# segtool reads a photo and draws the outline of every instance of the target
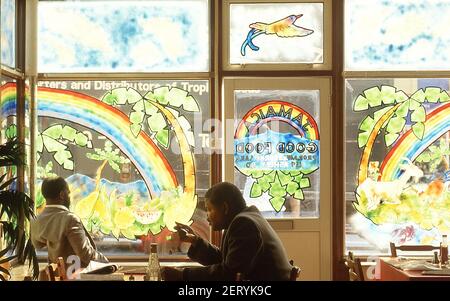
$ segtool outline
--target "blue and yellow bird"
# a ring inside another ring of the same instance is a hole
[[[280,37],[286,38],[295,37],[303,37],[312,34],[314,30],[298,26],[294,24],[303,14],[297,15],[291,15],[284,18],[268,24],[261,22],[256,22],[249,25],[251,29],[241,47],[241,55],[245,57],[245,49],[248,45],[253,51],[258,51],[259,47],[253,44],[252,40],[256,37],[262,34],[275,34]]]

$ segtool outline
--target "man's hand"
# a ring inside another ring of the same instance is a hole
[[[179,268],[173,267],[162,267],[161,270],[161,275],[163,280],[168,281],[182,281],[183,279],[183,270]]]
[[[188,225],[186,225],[176,222],[176,226],[174,228],[177,230],[181,241],[191,243],[191,244],[195,242],[199,237]]]

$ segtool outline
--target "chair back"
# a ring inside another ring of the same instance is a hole
[[[45,272],[47,276],[47,280],[50,281],[63,281],[67,280],[66,268],[65,263],[63,257],[58,257],[57,259],[57,263],[52,263],[48,264],[45,268]]]
[[[63,281],[67,280],[67,276],[65,262],[63,258],[64,257],[58,257],[57,260],[58,274],[60,278],[61,281]]]
[[[50,281],[56,281],[56,273],[57,265],[53,263],[49,263],[45,268],[45,272],[47,276],[47,280]]]
[[[397,250],[404,251],[427,251],[440,250],[440,246],[424,245],[406,245],[396,246],[395,243],[391,242],[390,241],[390,245],[391,257],[398,257]]]
[[[349,279],[351,281],[364,281],[364,275],[361,264],[360,258],[355,258],[352,252],[349,252],[347,257],[345,260],[345,264],[348,269]]]

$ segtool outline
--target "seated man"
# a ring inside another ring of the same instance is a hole
[[[235,280],[238,272],[244,280],[289,280],[291,267],[282,244],[276,233],[255,206],[247,207],[244,199],[239,189],[235,185],[225,182],[212,186],[205,195],[208,220],[213,230],[225,230],[222,240],[221,249],[217,248],[201,238],[188,226],[180,224],[176,226],[182,241],[192,243],[187,253],[191,259],[207,266],[204,267],[186,268],[182,270],[177,268],[163,267],[162,272],[164,280]]]
[[[84,227],[79,217],[69,211],[70,201],[70,191],[67,182],[61,177],[44,179],[41,187],[41,191],[46,201],[46,206],[42,212],[35,220],[31,221],[30,230],[32,242],[36,249],[39,249],[47,246],[49,262],[56,263],[58,257],[63,257],[66,262],[69,255],[77,255],[80,259],[81,267],[86,267],[91,260],[103,262],[108,262],[107,258],[102,254],[96,250],[94,242]]]

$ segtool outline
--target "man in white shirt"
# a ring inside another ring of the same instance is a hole
[[[81,267],[86,267],[91,260],[102,262],[108,262],[108,260],[104,255],[97,251],[94,242],[87,231],[84,227],[79,217],[69,211],[70,203],[70,191],[67,182],[61,177],[44,179],[41,187],[41,191],[46,201],[46,206],[42,212],[37,218],[31,221],[30,229],[32,243],[37,250],[47,246],[48,252],[48,260],[52,263],[56,263],[58,257],[63,257],[66,262],[69,255],[77,255],[80,259]]]

